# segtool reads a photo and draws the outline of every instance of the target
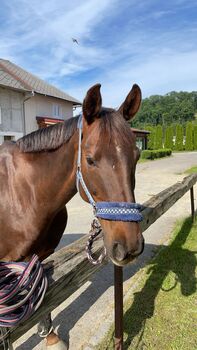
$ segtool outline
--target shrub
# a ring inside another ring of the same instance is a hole
[[[186,137],[185,146],[185,150],[189,151],[193,150],[194,146],[193,141],[193,126],[191,122],[188,122],[186,125]]]
[[[152,159],[160,158],[164,157],[169,156],[171,155],[172,151],[171,149],[160,149],[156,150],[143,150],[141,153],[141,158],[144,159],[149,159],[154,160]]]

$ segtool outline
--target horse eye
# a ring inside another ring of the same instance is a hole
[[[88,157],[86,158],[88,165],[93,166],[91,165],[95,165],[95,161],[90,157]]]

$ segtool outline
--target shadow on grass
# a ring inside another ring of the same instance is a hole
[[[138,344],[141,343],[145,326],[146,320],[154,315],[155,300],[158,294],[161,289],[167,292],[171,291],[175,287],[178,282],[180,283],[181,291],[184,296],[188,296],[196,292],[195,270],[196,264],[195,252],[182,248],[192,228],[192,223],[191,219],[187,219],[183,224],[175,239],[168,247],[164,247],[160,252],[158,256],[156,256],[152,262],[153,266],[152,265],[148,271],[150,275],[141,291],[134,294],[134,300],[132,306],[127,311],[124,316],[124,331],[127,335],[127,338],[124,344],[124,349],[128,349],[131,344],[134,337],[140,333]],[[167,290],[162,289],[162,284],[170,271],[173,271],[176,276],[174,286]],[[138,348],[137,344],[136,350]]]

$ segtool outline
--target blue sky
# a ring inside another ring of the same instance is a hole
[[[107,106],[118,107],[130,89],[133,83],[138,83],[142,90],[143,98],[154,94],[163,94],[173,90],[179,91],[183,90],[188,91],[197,90],[197,0],[191,0],[91,0],[44,0],[1,0],[0,9],[0,57],[10,60],[64,90],[78,99],[82,100],[88,88],[97,82],[102,84],[103,103]],[[72,36],[79,41],[79,45],[72,42]]]

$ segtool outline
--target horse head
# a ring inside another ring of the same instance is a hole
[[[81,148],[81,170],[84,181],[89,191],[95,202],[122,202],[135,203],[135,197],[134,193],[135,185],[135,174],[136,164],[140,155],[139,150],[136,146],[135,137],[128,123],[134,116],[140,107],[141,99],[141,89],[135,84],[118,110],[111,109],[102,107],[102,100],[100,90],[101,85],[97,84],[89,89],[83,103],[83,134]],[[99,219],[104,233],[104,241],[107,252],[112,261],[117,265],[122,266],[126,264],[142,253],[144,245],[144,240],[140,228],[139,222],[131,221],[118,221]],[[89,201],[87,195],[82,186],[79,186],[79,190],[82,197],[85,201]]]

